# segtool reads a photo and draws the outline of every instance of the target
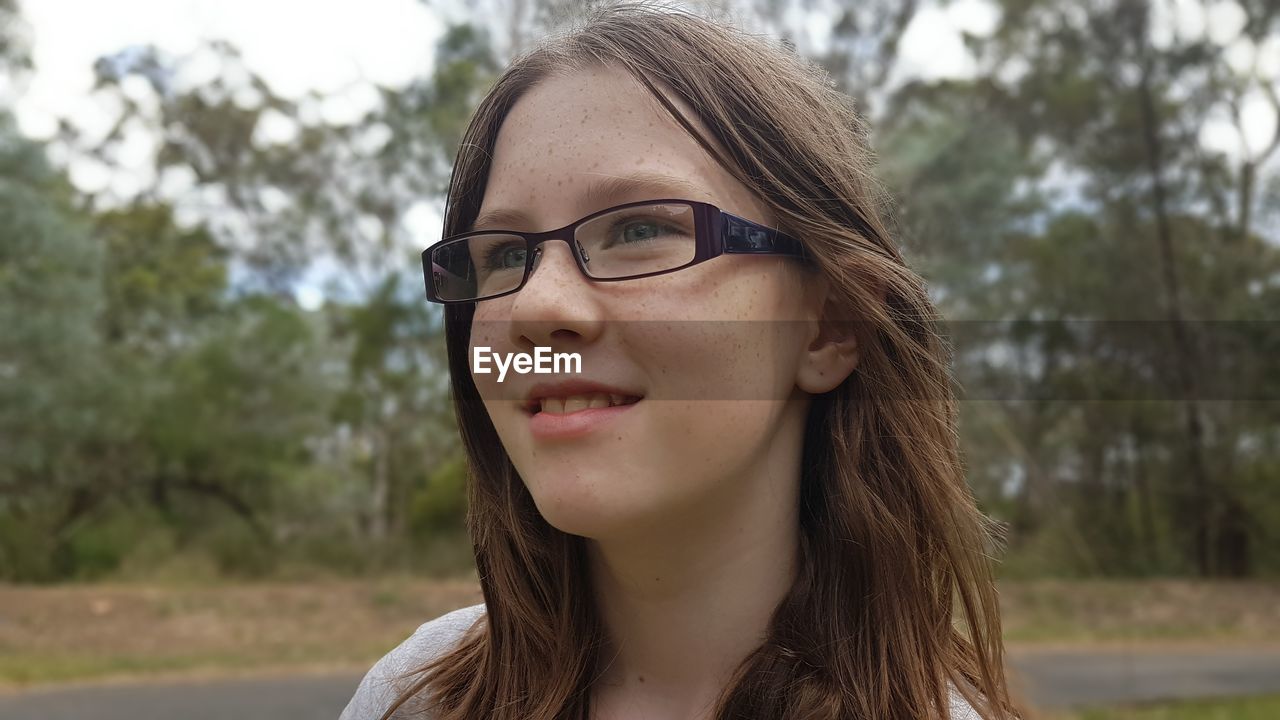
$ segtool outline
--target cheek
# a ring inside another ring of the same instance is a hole
[[[672,323],[638,323],[632,340],[639,349],[631,355],[643,359],[651,384],[651,395],[656,399],[679,401],[712,401],[735,400],[762,401],[783,400],[789,397],[794,385],[803,339],[801,323],[791,321],[758,320],[698,320]]]
[[[483,302],[477,308],[472,319],[470,335],[470,349],[481,346],[493,347],[506,343],[508,323],[503,319],[509,316],[509,311],[507,315],[502,314],[503,310],[495,307],[485,307]]]
[[[632,324],[631,352],[645,360],[657,383],[667,387],[670,399],[712,399],[774,400],[789,397],[806,348],[809,324],[802,298],[804,294],[802,280],[772,263],[750,262],[762,258],[729,258],[724,263],[707,263],[701,273],[698,268],[664,277],[666,287],[652,295],[645,314],[651,318],[664,318],[671,322],[646,321]]]
[[[656,403],[649,409],[651,426],[654,436],[652,445],[662,451],[653,453],[652,459],[675,473],[674,478],[711,478],[737,474],[754,463],[767,445],[767,439],[775,429],[783,404],[775,401],[759,400],[714,400],[690,402],[673,401]]]
[[[482,303],[473,318],[467,352],[468,368],[472,369],[476,348],[488,348],[488,354],[505,354],[511,352],[508,329],[510,323],[495,318],[501,317],[495,309],[483,309]],[[472,379],[482,397],[488,400],[504,397],[501,384],[497,383],[497,373],[492,356],[487,362],[489,373],[471,373]]]

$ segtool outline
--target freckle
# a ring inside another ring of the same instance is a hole
[[[644,676],[639,676],[639,678],[638,678],[640,683],[644,683],[645,681],[646,680],[642,677]]]

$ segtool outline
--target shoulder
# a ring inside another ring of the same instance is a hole
[[[375,663],[365,675],[338,720],[378,720],[403,688],[400,676],[454,647],[463,635],[486,610],[482,603],[455,610],[420,625],[413,634]],[[983,720],[981,716],[957,690],[953,684],[949,684],[949,720]]]
[[[983,720],[982,717],[957,689],[954,684],[949,683],[949,720]]]
[[[408,682],[398,677],[454,647],[462,636],[486,610],[483,603],[458,609],[422,624],[413,634],[375,663],[363,678],[338,720],[378,720]]]

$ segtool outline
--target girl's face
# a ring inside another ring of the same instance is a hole
[[[784,256],[725,255],[667,275],[617,282],[593,282],[580,273],[565,242],[546,242],[529,281],[518,293],[476,303],[468,358],[480,346],[494,354],[533,353],[535,346],[582,356],[580,375],[506,374],[471,372],[502,443],[545,519],[562,531],[598,539],[621,536],[683,518],[705,518],[750,488],[745,478],[795,475],[809,393],[829,389],[814,348],[825,282]],[[498,209],[517,211],[523,216],[473,228],[543,231],[566,225],[586,215],[622,203],[667,197],[704,201],[750,220],[777,227],[769,209],[718,164],[624,71],[604,67],[546,79],[513,106],[498,135],[479,217]],[[626,406],[580,410],[597,393],[551,384],[585,381],[639,400]],[[589,192],[598,181],[635,175],[652,175],[650,184],[619,195],[600,197]],[[540,416],[525,405],[550,391],[554,399],[543,402]],[[686,105],[676,101],[688,118],[695,117]]]

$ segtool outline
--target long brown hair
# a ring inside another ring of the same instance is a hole
[[[883,193],[873,176],[865,123],[823,71],[779,43],[669,7],[630,3],[592,10],[575,29],[548,38],[512,61],[479,105],[462,140],[449,187],[443,234],[468,230],[481,205],[498,130],[515,102],[545,77],[587,66],[618,66],[633,75],[713,158],[773,209],[781,230],[804,241],[830,283],[842,316],[855,319],[860,365],[838,388],[814,398],[806,421],[801,486],[800,572],[771,618],[766,641],[744,660],[720,699],[715,718],[799,719],[946,717],[949,682],[988,720],[1017,717],[1006,687],[997,600],[987,554],[992,536],[963,479],[946,347],[935,330],[936,316],[921,278],[906,266],[887,229]],[[491,423],[469,372],[467,353],[474,304],[448,306],[446,335],[454,400],[468,463],[468,519],[486,612],[452,650],[408,674],[418,676],[382,718],[424,707],[439,720],[585,720],[605,632],[592,600],[583,539],[555,529],[540,515]],[[660,85],[689,105],[728,155],[721,154],[658,89]]]

